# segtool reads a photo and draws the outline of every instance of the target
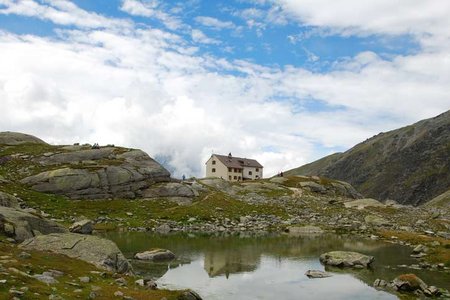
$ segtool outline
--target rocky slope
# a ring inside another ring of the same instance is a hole
[[[450,110],[438,116],[421,121],[412,125],[388,132],[379,134],[357,145],[343,153],[337,153],[301,167],[285,172],[286,175],[317,175],[342,180],[350,183],[365,196],[382,200],[393,199],[400,203],[418,205],[422,204],[450,189]]]
[[[4,181],[18,181],[36,191],[60,194],[75,199],[131,198],[139,197],[146,189],[159,182],[170,182],[170,173],[144,152],[140,150],[112,146],[94,147],[88,145],[58,146],[51,146],[37,138],[20,133],[2,132],[0,136],[0,164],[4,173],[0,173]]]

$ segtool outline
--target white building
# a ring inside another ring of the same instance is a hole
[[[214,154],[212,154],[210,158],[206,163],[206,177],[216,177],[221,178],[228,181],[233,181],[252,180],[259,179],[263,178],[263,166],[257,161],[253,159],[242,158],[238,157],[233,157],[230,152],[229,156]]]

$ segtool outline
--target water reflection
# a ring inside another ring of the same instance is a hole
[[[158,279],[158,284],[172,288],[191,288],[197,291],[206,299],[380,299],[395,299],[395,296],[374,289],[370,286],[376,278],[391,279],[406,271],[402,269],[395,269],[396,265],[417,263],[410,256],[410,248],[381,242],[340,235],[304,236],[295,237],[277,236],[255,237],[171,235],[162,236],[143,233],[114,233],[107,236],[115,241],[126,256],[131,258],[134,253],[156,247],[169,249],[177,255],[177,260],[169,263],[151,263],[132,261],[135,270],[140,274]],[[309,269],[325,269],[318,260],[319,254],[333,250],[351,250],[373,255],[376,259],[372,269],[356,270],[326,269],[334,273],[333,277],[321,279],[309,279],[303,274]],[[445,288],[449,288],[450,279],[449,275],[430,271],[416,271],[414,272],[426,281]]]

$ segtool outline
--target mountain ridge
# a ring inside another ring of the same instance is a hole
[[[448,190],[450,186],[450,110],[435,117],[423,120],[404,127],[376,135],[342,153],[336,153],[300,167],[284,172],[288,175],[312,175],[323,176],[349,182],[360,192],[366,196],[384,200],[392,199],[400,203],[418,205],[423,204]]]

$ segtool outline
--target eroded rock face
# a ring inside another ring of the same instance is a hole
[[[66,255],[70,257],[79,259],[93,264],[100,268],[119,273],[132,273],[132,269],[131,265],[114,242],[100,237],[88,235],[83,235],[72,233],[56,233],[52,234],[38,236],[24,241],[20,246],[22,249],[29,250],[33,250],[48,251]]]
[[[0,231],[19,242],[21,242],[25,240],[41,234],[59,233],[66,232],[67,230],[55,223],[33,214],[28,213],[19,209],[4,207],[0,207]]]
[[[334,251],[325,253],[320,256],[320,260],[323,264],[332,266],[341,267],[361,267],[365,268],[369,267],[374,260],[374,256],[368,256],[357,252],[339,251]]]
[[[74,199],[130,198],[141,197],[142,191],[157,182],[170,181],[170,173],[141,150],[132,150],[122,153],[116,153],[114,147],[105,147],[107,148],[83,150],[38,157],[34,159],[42,165],[53,165],[64,164],[66,167],[44,172],[24,178],[21,182],[28,185],[33,189],[38,191],[65,195]],[[67,167],[67,163],[74,166]],[[82,162],[88,162],[87,166]]]

